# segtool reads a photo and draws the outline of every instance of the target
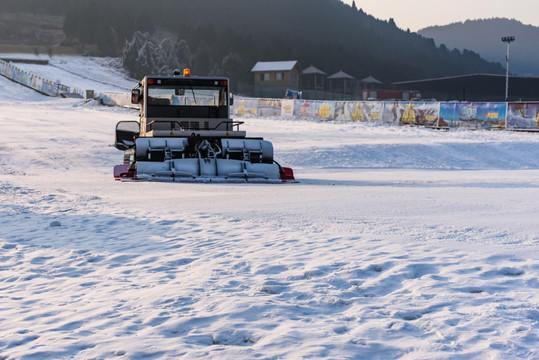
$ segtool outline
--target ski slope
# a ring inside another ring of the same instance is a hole
[[[52,57],[44,56],[38,56],[27,54],[0,54],[0,57],[6,59],[27,59],[48,60],[48,65],[15,62],[13,65],[28,72],[39,75],[55,83],[59,82],[64,85],[68,86],[72,89],[76,88],[82,90],[94,90],[98,92],[106,91],[119,92],[128,92],[135,86],[137,81],[127,76],[121,65],[121,60],[117,58],[104,58],[60,55],[56,55]]]
[[[437,132],[430,129],[354,123],[325,123],[304,121],[245,119],[244,129],[252,136],[262,136],[274,144],[276,161],[295,169],[298,185],[130,183],[114,182],[111,167],[123,160],[122,154],[112,146],[116,121],[137,119],[133,110],[103,107],[80,100],[48,98],[0,77],[0,359],[193,359],[197,358],[280,359],[320,358],[341,359],[539,359],[539,225],[539,136],[527,133],[468,131]],[[84,58],[77,58],[71,66],[87,67]]]

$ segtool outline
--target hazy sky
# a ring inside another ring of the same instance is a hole
[[[414,0],[355,0],[356,6],[368,14],[382,20],[394,19],[397,26],[404,30],[409,28],[412,32],[431,25],[444,25],[469,19],[481,19],[497,17],[513,18],[527,24],[539,26],[539,0]],[[341,0],[346,3],[351,4],[353,0]]]

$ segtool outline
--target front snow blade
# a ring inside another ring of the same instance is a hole
[[[114,176],[115,180],[124,180],[133,179],[135,178],[135,174],[134,172],[129,170],[130,165],[124,164],[120,165],[118,165],[114,166]]]
[[[281,167],[280,176],[281,180],[284,182],[295,182],[295,179],[294,174],[292,169],[287,167]]]
[[[122,182],[141,181],[171,182],[200,183],[268,183],[296,183],[292,168],[279,167],[279,176],[271,178],[255,172],[229,173],[225,176],[214,176],[194,175],[191,173],[185,173],[177,170],[171,171],[156,171],[152,173],[137,174],[137,171],[130,169],[130,165],[126,164],[114,166],[114,179]]]

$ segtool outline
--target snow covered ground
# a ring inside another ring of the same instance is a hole
[[[421,128],[404,128],[358,123],[325,123],[298,121],[245,119],[248,135],[263,136],[274,143],[276,160],[295,169],[298,185],[123,183],[112,180],[112,165],[122,162],[122,154],[112,146],[116,121],[137,119],[133,110],[100,107],[80,100],[47,98],[0,77],[0,359],[160,359],[193,358],[286,359],[313,358],[347,359],[539,359],[539,135],[526,133],[469,131],[440,132]]]

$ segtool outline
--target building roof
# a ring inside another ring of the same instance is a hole
[[[421,83],[425,83],[442,81],[459,79],[463,79],[475,77],[505,78],[506,75],[500,74],[493,74],[477,73],[473,73],[475,74],[470,74],[450,76],[445,77],[433,78],[421,79],[417,80],[405,81],[395,82],[391,84],[395,85],[414,84]],[[509,78],[516,77],[518,76],[510,76]],[[532,78],[530,77],[522,77],[525,78]]]
[[[382,84],[382,82],[378,80],[371,76],[369,76],[360,81],[364,83],[377,84]]]
[[[355,78],[350,75],[344,72],[344,71],[340,71],[328,77],[328,79],[349,79],[353,80]]]
[[[320,70],[312,65],[311,65],[302,72],[303,75],[319,74],[323,75],[327,75],[326,73]]]
[[[444,77],[438,78],[396,82],[391,84],[398,89],[412,89],[421,91],[422,93],[429,92],[436,98],[446,98],[451,100],[456,99],[479,101],[504,101],[505,97],[506,76],[502,74],[491,74],[478,73],[472,74]],[[538,100],[539,77],[521,76],[509,76],[509,95],[510,99],[519,100]]]
[[[251,72],[274,71],[289,71],[293,69],[298,63],[298,61],[276,61],[272,62],[257,62],[253,68],[252,67]]]

